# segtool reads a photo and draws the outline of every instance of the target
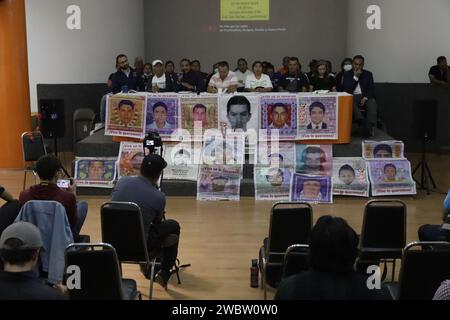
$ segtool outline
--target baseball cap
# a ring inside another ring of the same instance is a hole
[[[38,249],[43,247],[43,243],[40,231],[36,226],[28,222],[20,221],[9,226],[4,230],[0,237],[0,249],[7,250],[19,250]],[[9,239],[17,239],[21,241],[22,245],[18,248],[11,248],[5,244]]]
[[[157,174],[161,172],[167,166],[167,162],[159,155],[155,154],[151,154],[146,156],[143,160],[141,167],[141,172],[142,172],[146,174]]]
[[[163,64],[162,60],[155,60],[152,62],[152,66],[154,66],[159,63],[159,64],[163,65]]]

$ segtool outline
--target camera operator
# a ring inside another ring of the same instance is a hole
[[[122,177],[117,183],[112,193],[112,201],[129,202],[135,203],[140,207],[143,218],[144,230],[148,245],[149,255],[154,257],[154,252],[162,252],[161,270],[155,275],[155,282],[159,283],[162,287],[167,288],[167,283],[171,275],[170,269],[175,265],[177,256],[180,231],[180,227],[177,221],[173,220],[164,220],[165,206],[166,202],[165,195],[158,190],[157,183],[161,176],[164,169],[167,165],[166,161],[159,155],[155,154],[150,154],[145,157],[141,166],[141,175],[137,177]]]

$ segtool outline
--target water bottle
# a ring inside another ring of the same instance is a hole
[[[258,260],[256,259],[252,259],[252,264],[250,270],[250,286],[253,288],[258,288],[259,284],[259,277]]]

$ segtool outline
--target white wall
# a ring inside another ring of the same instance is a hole
[[[436,58],[441,55],[445,55],[450,59],[450,0],[445,0],[349,0],[348,7],[348,29],[347,54],[351,56],[360,53],[366,56],[366,68],[374,71],[375,82],[419,83],[428,82],[428,73],[430,66],[436,64]],[[366,11],[368,6],[374,4],[381,6],[382,29],[370,31],[366,26],[367,15]]]
[[[26,0],[27,35],[31,106],[31,112],[37,111],[37,99],[36,84],[43,84],[103,83],[114,69],[115,57],[118,53],[126,53],[131,61],[137,56],[144,56],[144,27],[143,0]],[[68,6],[73,4],[81,7],[81,30],[68,30],[66,26],[67,15],[66,10]]]

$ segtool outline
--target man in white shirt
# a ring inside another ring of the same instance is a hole
[[[238,68],[237,69],[235,73],[238,80],[238,91],[243,91],[243,90],[245,86],[247,77],[253,74],[248,68],[248,64],[246,60],[244,58],[240,58],[237,63]]]
[[[157,92],[164,91],[166,88],[166,75],[164,71],[163,64],[164,63],[160,60],[156,60],[152,62],[153,71],[154,75],[151,82],[153,92]]]
[[[210,93],[218,93],[220,88],[222,90],[226,89],[227,93],[232,93],[236,92],[238,84],[238,80],[234,72],[229,70],[229,64],[225,61],[218,63],[218,72],[212,76],[210,82],[209,82],[207,91]]]

